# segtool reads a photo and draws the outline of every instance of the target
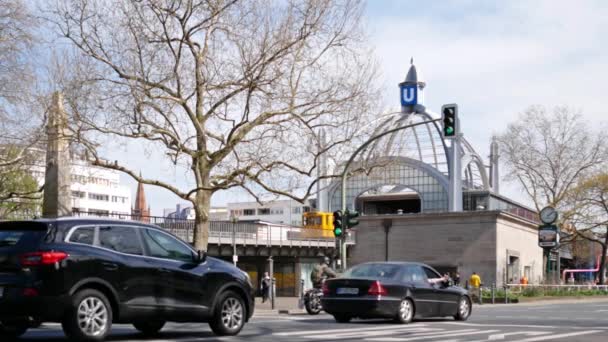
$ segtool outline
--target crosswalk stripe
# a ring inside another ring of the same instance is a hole
[[[459,330],[459,331],[448,333],[430,333],[416,334],[416,336],[408,337],[395,337],[373,338],[369,338],[364,340],[367,341],[412,341],[428,339],[435,338],[449,337],[464,336],[482,334],[487,334],[497,332],[500,330],[481,330],[465,331]]]
[[[601,332],[601,330],[593,330],[589,331],[584,331],[567,333],[550,335],[548,336],[542,336],[529,338],[521,340],[516,341],[519,342],[527,342],[542,341],[568,337],[586,335]]]
[[[306,337],[311,339],[328,340],[334,340],[349,339],[349,340],[354,338],[358,339],[366,337],[371,337],[389,335],[397,334],[402,333],[428,333],[432,332],[434,333],[438,333],[446,330],[442,329],[432,328],[427,328],[422,327],[418,328],[412,328],[406,329],[402,328],[382,330],[372,331],[352,331],[347,333],[335,334],[330,335],[332,336],[320,335],[308,336]]]
[[[273,335],[278,336],[289,336],[310,335],[329,334],[351,332],[356,331],[360,332],[369,331],[381,330],[394,329],[404,330],[420,328],[427,326],[424,324],[417,324],[409,326],[401,327],[396,327],[384,326],[380,327],[360,328],[353,326],[347,329],[345,328],[338,329],[318,330],[296,331],[273,333]]]

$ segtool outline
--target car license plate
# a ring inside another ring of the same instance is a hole
[[[359,289],[357,288],[338,288],[337,290],[337,294],[344,294],[355,295],[359,293]]]

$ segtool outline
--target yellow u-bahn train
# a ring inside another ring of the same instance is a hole
[[[302,237],[311,238],[333,238],[334,236],[333,231],[334,227],[333,222],[333,213],[329,212],[304,212],[302,221],[304,229],[302,231]]]

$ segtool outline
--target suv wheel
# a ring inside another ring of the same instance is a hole
[[[246,309],[242,298],[234,292],[230,291],[222,293],[214,310],[213,316],[209,324],[214,333],[219,336],[234,335],[238,334],[243,327],[245,322]]]
[[[8,323],[0,322],[0,340],[5,341],[11,341],[16,339],[27,332],[28,326],[27,322],[6,322]]]
[[[147,336],[155,335],[162,329],[165,324],[165,321],[149,321],[147,322],[139,322],[133,323],[133,326],[139,331],[143,334]]]
[[[108,300],[104,294],[96,290],[90,289],[86,289],[76,293],[72,298],[71,305],[62,323],[63,330],[70,339],[77,341],[103,341],[110,331],[112,323],[112,310]]]

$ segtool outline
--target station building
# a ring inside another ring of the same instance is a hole
[[[426,85],[412,61],[404,82],[400,84],[401,109],[379,125],[373,136],[387,134],[367,147],[350,166],[346,186],[346,207],[361,212],[360,223],[356,228],[356,243],[348,247],[348,266],[373,260],[414,261],[427,263],[441,272],[459,272],[463,283],[474,271],[480,275],[485,285],[517,282],[524,274],[533,283],[543,281],[543,251],[538,245],[537,216],[535,211],[501,195],[499,189],[499,147],[496,141],[492,141],[487,165],[463,134],[470,123],[464,121],[455,138],[445,138],[442,133],[442,123],[437,121],[441,116],[424,107],[424,92]],[[319,207],[323,211],[333,211],[342,209],[341,181],[337,180],[326,186],[320,197]],[[422,124],[400,130],[395,129],[417,123]]]

